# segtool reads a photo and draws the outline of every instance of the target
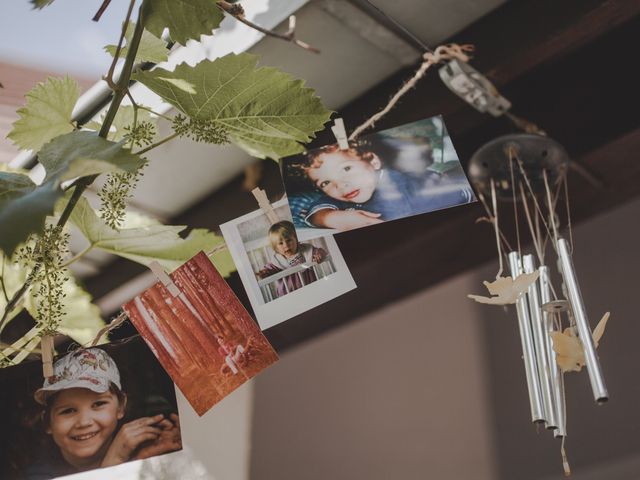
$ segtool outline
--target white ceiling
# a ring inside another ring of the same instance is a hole
[[[204,57],[215,58],[230,52],[248,51],[260,55],[260,64],[274,66],[306,80],[307,85],[315,89],[327,107],[337,110],[404,66],[417,63],[421,52],[353,4],[365,1],[327,0],[253,0],[244,2],[247,17],[268,28],[286,29],[287,17],[294,12],[297,17],[297,36],[323,51],[317,55],[275,38],[266,37],[230,18],[226,19],[221,30],[213,37],[203,37],[203,43],[190,42],[188,48],[172,53],[169,65],[184,61],[192,63]],[[150,163],[136,190],[132,205],[148,214],[163,219],[175,217],[222,186],[255,160],[235,146],[211,146],[180,139],[168,143],[152,151],[149,156]],[[375,1],[378,5],[422,40],[433,47],[500,4],[504,0],[399,0],[392,2]],[[76,273],[84,275],[96,273],[98,266],[110,260],[108,256],[93,252],[75,265]],[[140,102],[166,112],[169,107],[159,105],[159,99],[140,85],[135,85],[133,94]],[[82,242],[72,241],[72,250],[82,249]],[[160,125],[166,134],[167,125]],[[347,129],[356,127],[348,124]]]

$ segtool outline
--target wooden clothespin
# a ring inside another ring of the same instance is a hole
[[[173,282],[169,276],[164,270],[162,266],[156,261],[154,261],[149,264],[149,267],[154,274],[158,279],[167,289],[174,298],[181,294],[179,289]]]
[[[341,118],[337,118],[334,120],[334,124],[331,128],[334,135],[341,150],[348,150],[349,148],[348,138],[346,132],[343,119]]]
[[[274,224],[280,221],[280,220],[273,207],[267,197],[265,191],[259,188],[256,188],[251,191],[257,201],[259,206],[263,211],[269,220],[271,224]]]
[[[51,335],[43,335],[41,338],[41,351],[43,367],[43,375],[45,378],[52,377],[54,374],[53,364],[54,348],[54,337]]]

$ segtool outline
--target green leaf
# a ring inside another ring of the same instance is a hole
[[[112,229],[103,222],[96,214],[85,199],[81,198],[72,213],[70,219],[94,247],[147,266],[153,261],[157,261],[167,270],[172,271],[200,251],[209,251],[220,242],[220,237],[204,229],[193,229],[185,239],[177,235],[187,227],[181,226],[151,225],[139,228],[124,228],[117,231]]]
[[[62,195],[62,191],[55,182],[49,182],[39,186],[35,185],[29,178],[23,175],[6,172],[0,172],[0,248],[8,257],[12,255],[18,245],[27,239],[30,233],[38,233],[42,231],[46,217],[52,213],[56,202]]]
[[[133,154],[120,143],[115,143],[100,137],[95,132],[81,131],[77,131],[57,137],[42,148],[38,154],[38,160],[44,166],[47,173],[45,182],[55,180],[62,182],[73,178],[115,171],[122,171],[131,172],[136,170],[144,164],[144,160],[137,155]]]
[[[73,108],[79,96],[79,86],[75,81],[67,76],[61,79],[49,77],[46,82],[38,84],[26,94],[27,104],[16,112],[20,115],[20,119],[13,123],[13,128],[7,136],[18,146],[23,149],[38,151],[45,143],[58,136],[73,131],[71,116]]]
[[[158,77],[158,79],[166,82],[176,87],[186,93],[195,95],[197,93],[195,89],[195,85],[185,80],[166,77]]]
[[[0,209],[8,202],[16,198],[22,197],[24,195],[33,191],[35,187],[34,183],[27,175],[10,172],[0,172]]]
[[[34,9],[41,9],[51,4],[55,0],[30,0],[32,4]]]
[[[100,310],[92,301],[91,295],[78,285],[72,277],[63,285],[65,313],[58,328],[59,333],[67,335],[80,344],[86,344],[92,341],[101,329],[106,325],[100,314]]]
[[[145,28],[157,37],[161,37],[165,26],[169,29],[170,38],[175,42],[186,45],[187,40],[192,39],[199,41],[201,35],[211,35],[213,30],[217,28],[224,17],[222,10],[216,5],[216,0],[145,0],[143,15],[145,19]]]
[[[161,69],[134,74],[134,78],[139,81],[192,118],[216,123],[227,130],[230,140],[254,156],[261,158],[269,157],[275,159],[301,152],[304,147],[300,144],[308,142],[330,117],[331,112],[324,108],[312,89],[303,87],[303,81],[294,79],[290,76],[276,69],[266,67],[256,68],[257,56],[249,54],[231,54],[213,61],[205,60],[192,67],[182,63],[172,72]],[[185,81],[195,86],[197,93],[190,93],[178,87],[171,80]]]
[[[134,116],[135,110],[133,106],[127,105],[119,108],[112,123],[108,138],[113,141],[119,141],[123,139],[132,128],[134,124]],[[144,122],[148,122],[157,125],[157,119],[151,116],[150,112],[146,110],[138,109],[137,118],[137,124]],[[104,120],[106,113],[101,116],[101,117],[99,122],[93,121],[83,126],[92,130],[99,131]]]
[[[220,274],[222,276],[226,278],[237,269],[234,263],[228,248],[224,248],[208,256]],[[218,241],[216,243],[213,247],[218,248],[225,244],[223,237],[216,237]]]
[[[142,34],[137,52],[136,53],[134,63],[149,62],[158,63],[166,61],[168,58],[167,52],[168,52],[165,42],[156,36],[144,30]],[[135,26],[134,22],[129,22],[125,33],[126,45],[121,48],[119,56],[121,58],[126,57],[128,50],[128,46],[131,42]],[[111,56],[115,56],[117,45],[108,45],[104,48]]]

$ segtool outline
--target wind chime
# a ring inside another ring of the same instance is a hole
[[[572,240],[566,175],[569,167],[569,157],[561,145],[547,136],[522,133],[503,136],[495,139],[480,148],[470,160],[469,174],[495,232],[500,266],[495,282],[483,282],[493,297],[468,296],[481,303],[500,305],[515,304],[523,356],[525,375],[529,396],[532,422],[543,425],[563,440],[561,449],[565,474],[571,473],[564,451],[564,438],[567,434],[564,381],[563,376],[566,372],[579,371],[586,365],[595,401],[600,405],[609,399],[596,349],[609,316],[607,312],[592,333],[572,258]],[[500,227],[500,203],[512,203],[515,218],[516,244],[513,248]],[[519,227],[523,213],[531,236],[534,253],[522,253]],[[565,199],[565,212],[569,240],[560,235],[560,219],[558,204],[561,197]],[[561,278],[561,289],[554,288],[554,267]],[[506,257],[510,276],[503,277],[503,257]],[[550,245],[553,258],[550,262],[546,254]]]

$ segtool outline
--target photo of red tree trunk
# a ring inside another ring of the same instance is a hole
[[[201,415],[234,390],[278,359],[277,355],[254,321],[204,253],[200,252],[169,276],[180,292],[175,297],[160,281],[123,306],[131,321],[197,413]]]

